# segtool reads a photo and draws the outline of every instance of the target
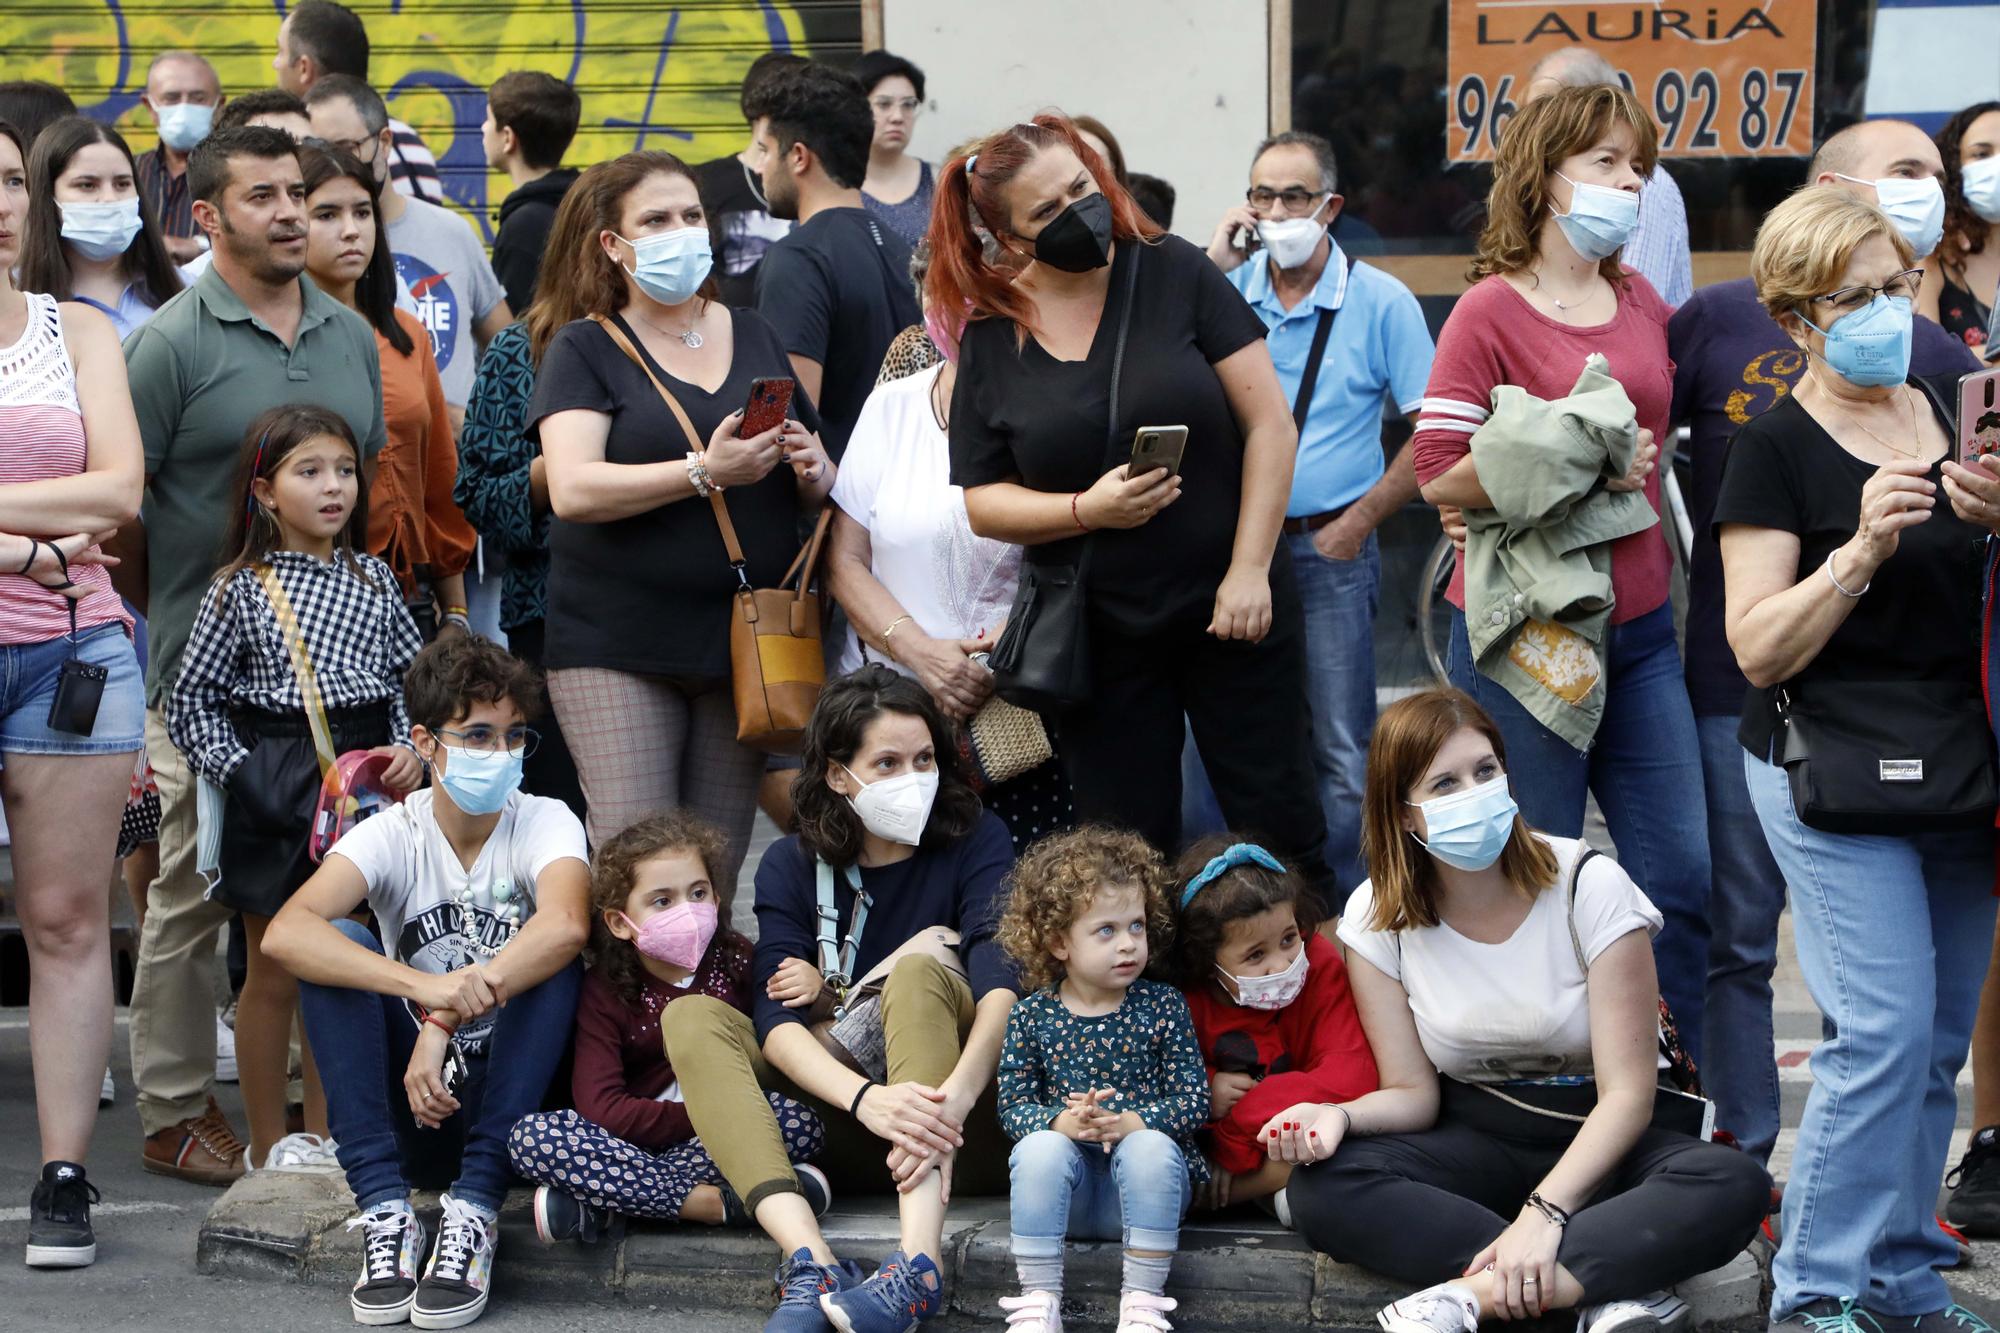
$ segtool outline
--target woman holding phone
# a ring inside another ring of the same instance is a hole
[[[951,464],[975,534],[1025,546],[1030,564],[1074,564],[1088,545],[1089,701],[1052,715],[1080,816],[1134,828],[1163,849],[1179,847],[1180,763],[1185,717],[1232,827],[1255,828],[1315,886],[1326,886],[1325,833],[1308,752],[1301,610],[1288,566],[1271,562],[1289,491],[1297,436],[1255,314],[1200,250],[1152,225],[1067,117],[1049,113],[991,135],[944,168],[931,225],[927,305],[936,312],[967,312],[950,415]],[[1169,445],[1180,429],[1188,432],[1177,469],[1131,470],[1132,450],[1146,433]],[[1016,274],[982,254],[981,225],[1026,265]],[[1110,421],[1113,373],[1122,343],[1115,422]]]
[[[724,830],[731,846],[725,864],[713,867],[718,882],[733,883],[747,845],[764,756],[737,743],[728,643],[731,599],[738,584],[709,497],[720,491],[748,561],[744,573],[754,586],[774,586],[798,552],[801,517],[821,507],[834,479],[812,403],[796,390],[783,421],[745,437],[740,431],[754,380],[791,377],[778,335],[753,310],[728,308],[715,299],[706,215],[689,167],[665,152],[636,152],[590,168],[569,190],[555,220],[545,264],[572,265],[579,306],[591,313],[557,331],[542,358],[525,433],[541,444],[552,511],[545,650],[552,701],[577,764],[596,845],[645,814],[683,805]],[[697,433],[689,439],[655,382],[675,399]]]

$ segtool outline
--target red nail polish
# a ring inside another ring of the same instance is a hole
[[[1310,1132],[1310,1137],[1316,1140],[1318,1136],[1316,1131]]]

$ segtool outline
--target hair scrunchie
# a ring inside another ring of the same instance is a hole
[[[1210,860],[1199,873],[1194,876],[1182,893],[1180,906],[1184,911],[1198,891],[1228,871],[1244,865],[1255,864],[1280,874],[1286,873],[1286,867],[1272,854],[1263,848],[1252,843],[1235,843]]]

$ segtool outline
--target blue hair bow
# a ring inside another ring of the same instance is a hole
[[[1250,864],[1258,865],[1280,874],[1286,873],[1286,867],[1273,855],[1258,845],[1247,843],[1235,843],[1209,861],[1200,872],[1191,879],[1181,897],[1181,908],[1185,910],[1193,898],[1200,890],[1231,869]]]

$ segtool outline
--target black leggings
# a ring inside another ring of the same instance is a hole
[[[1439,1123],[1429,1131],[1349,1140],[1326,1162],[1298,1169],[1286,1192],[1297,1228],[1314,1248],[1341,1262],[1358,1264],[1420,1288],[1459,1277],[1471,1259],[1510,1225],[1528,1196],[1565,1151],[1579,1126],[1517,1109],[1485,1093],[1444,1078]],[[1641,1296],[1726,1264],[1750,1242],[1768,1211],[1771,1180],[1754,1159],[1737,1150],[1650,1126],[1589,1203],[1575,1212],[1559,1246],[1558,1261],[1581,1283],[1586,1304]]]

